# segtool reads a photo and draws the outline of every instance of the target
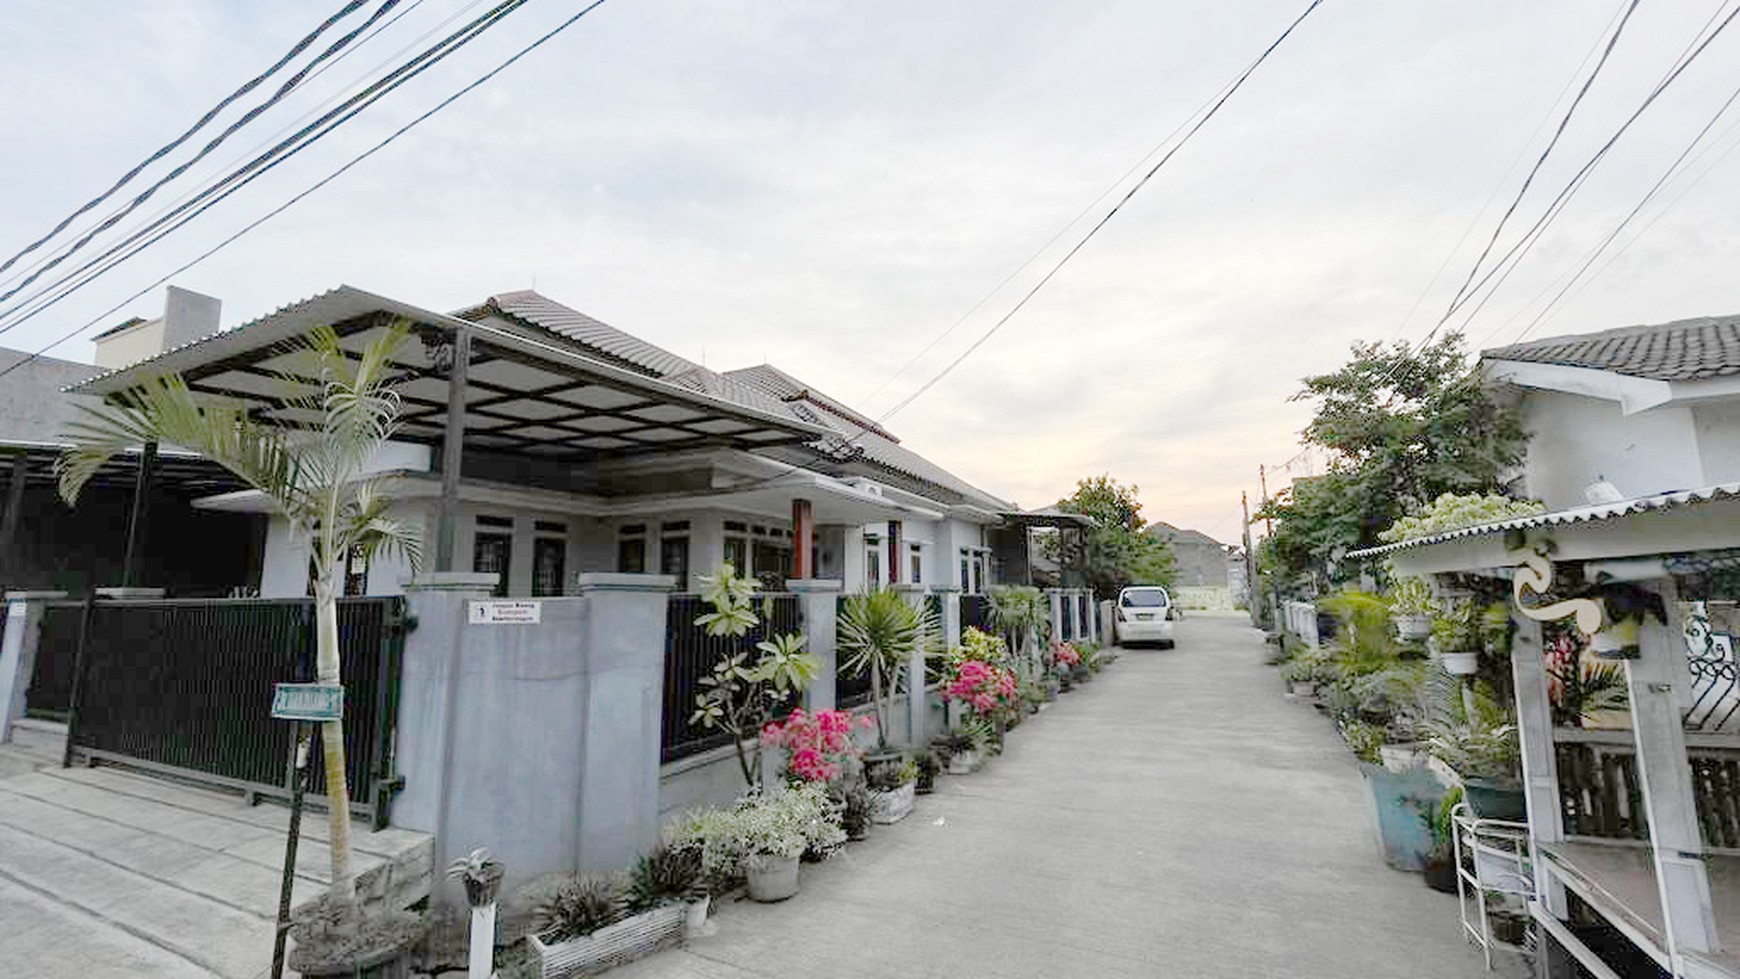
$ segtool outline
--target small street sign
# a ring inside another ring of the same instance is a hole
[[[277,719],[316,722],[332,721],[341,719],[343,710],[343,689],[342,685],[313,683],[297,684],[282,684],[275,684],[271,716]]]
[[[468,622],[473,625],[523,624],[541,624],[541,602],[534,600],[474,600],[469,603]]]

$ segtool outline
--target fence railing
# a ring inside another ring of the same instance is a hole
[[[969,627],[988,632],[992,631],[990,599],[987,595],[959,595],[960,609],[960,624],[963,633]]]
[[[850,709],[869,703],[872,696],[872,679],[867,669],[853,669],[849,655],[841,650],[837,656],[835,682],[835,702],[838,709]],[[837,601],[837,622],[843,618],[846,596],[841,596]]]
[[[1623,839],[1649,839],[1649,830],[1636,763],[1634,742],[1630,731],[1555,730],[1555,750],[1565,832],[1570,835]],[[1689,735],[1688,758],[1692,773],[1696,810],[1706,846],[1740,848],[1740,743],[1721,745],[1700,742],[1696,735]]]
[[[730,735],[720,729],[708,730],[689,721],[695,710],[696,696],[706,689],[701,682],[721,659],[743,652],[754,658],[756,644],[771,635],[803,631],[798,597],[790,594],[767,595],[757,599],[757,611],[762,621],[743,637],[711,636],[694,620],[711,610],[698,594],[679,594],[670,597],[667,614],[664,696],[662,716],[661,758],[666,763],[730,743]],[[774,710],[777,716],[788,712],[802,694],[795,694]]]
[[[49,605],[38,645],[43,691],[58,691],[62,676],[71,676],[67,692],[68,756],[164,771],[191,781],[241,790],[250,797],[289,797],[288,760],[295,725],[269,717],[274,683],[315,680],[314,602],[308,599],[262,600],[103,601]],[[338,606],[348,783],[353,814],[385,827],[391,795],[396,789],[391,753],[405,625],[402,597],[342,599]],[[316,767],[314,796],[326,796],[324,770]]]

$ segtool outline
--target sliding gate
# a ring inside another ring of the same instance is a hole
[[[62,602],[48,610],[38,649],[38,664],[67,675],[68,760],[107,761],[150,770],[191,781],[237,789],[252,797],[289,798],[288,759],[295,724],[269,717],[274,683],[312,681],[315,677],[314,602],[310,599],[267,600],[242,599]],[[354,815],[385,826],[391,795],[399,785],[392,773],[392,744],[405,624],[403,597],[344,599],[338,605],[347,771]],[[314,794],[326,795],[317,739],[311,762],[315,767]]]

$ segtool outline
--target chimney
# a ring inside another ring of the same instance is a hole
[[[96,365],[109,370],[124,368],[218,332],[221,310],[221,300],[170,285],[166,292],[164,315],[152,320],[133,318],[96,336]]]

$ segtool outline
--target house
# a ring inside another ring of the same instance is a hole
[[[1226,587],[1228,583],[1228,547],[1198,531],[1179,528],[1163,522],[1153,522],[1142,531],[1168,545],[1172,552],[1177,569],[1173,584],[1177,587]]]
[[[1554,510],[1590,502],[1590,487],[1605,482],[1623,499],[1740,481],[1740,316],[1698,318],[1531,341],[1483,351],[1481,360],[1489,376],[1515,392],[1530,439],[1520,495],[1540,499]]]
[[[180,372],[196,392],[252,402],[268,420],[301,421],[271,399],[281,342],[327,323],[356,348],[394,318],[411,321],[415,336],[399,362],[404,413],[398,439],[375,463],[398,500],[398,516],[422,527],[438,570],[496,573],[498,595],[534,597],[570,593],[582,572],[662,573],[675,576],[680,590],[693,590],[696,576],[728,561],[776,591],[787,577],[833,578],[850,590],[881,583],[951,584],[972,595],[1001,579],[994,546],[1013,504],[986,493],[902,445],[898,437],[850,407],[769,364],[718,373],[529,290],[501,294],[449,315],[344,286],[236,328],[193,338],[150,322],[128,322],[106,339],[135,356],[152,348],[154,335],[173,346],[132,363],[99,353],[111,369],[74,387],[81,396],[111,396],[153,373]],[[303,596],[308,587],[308,553],[257,491],[239,490],[205,495],[193,504],[203,512],[252,515],[266,526],[256,585],[262,597]],[[373,566],[346,568],[349,594],[396,595],[410,572],[402,563],[378,559]]]

